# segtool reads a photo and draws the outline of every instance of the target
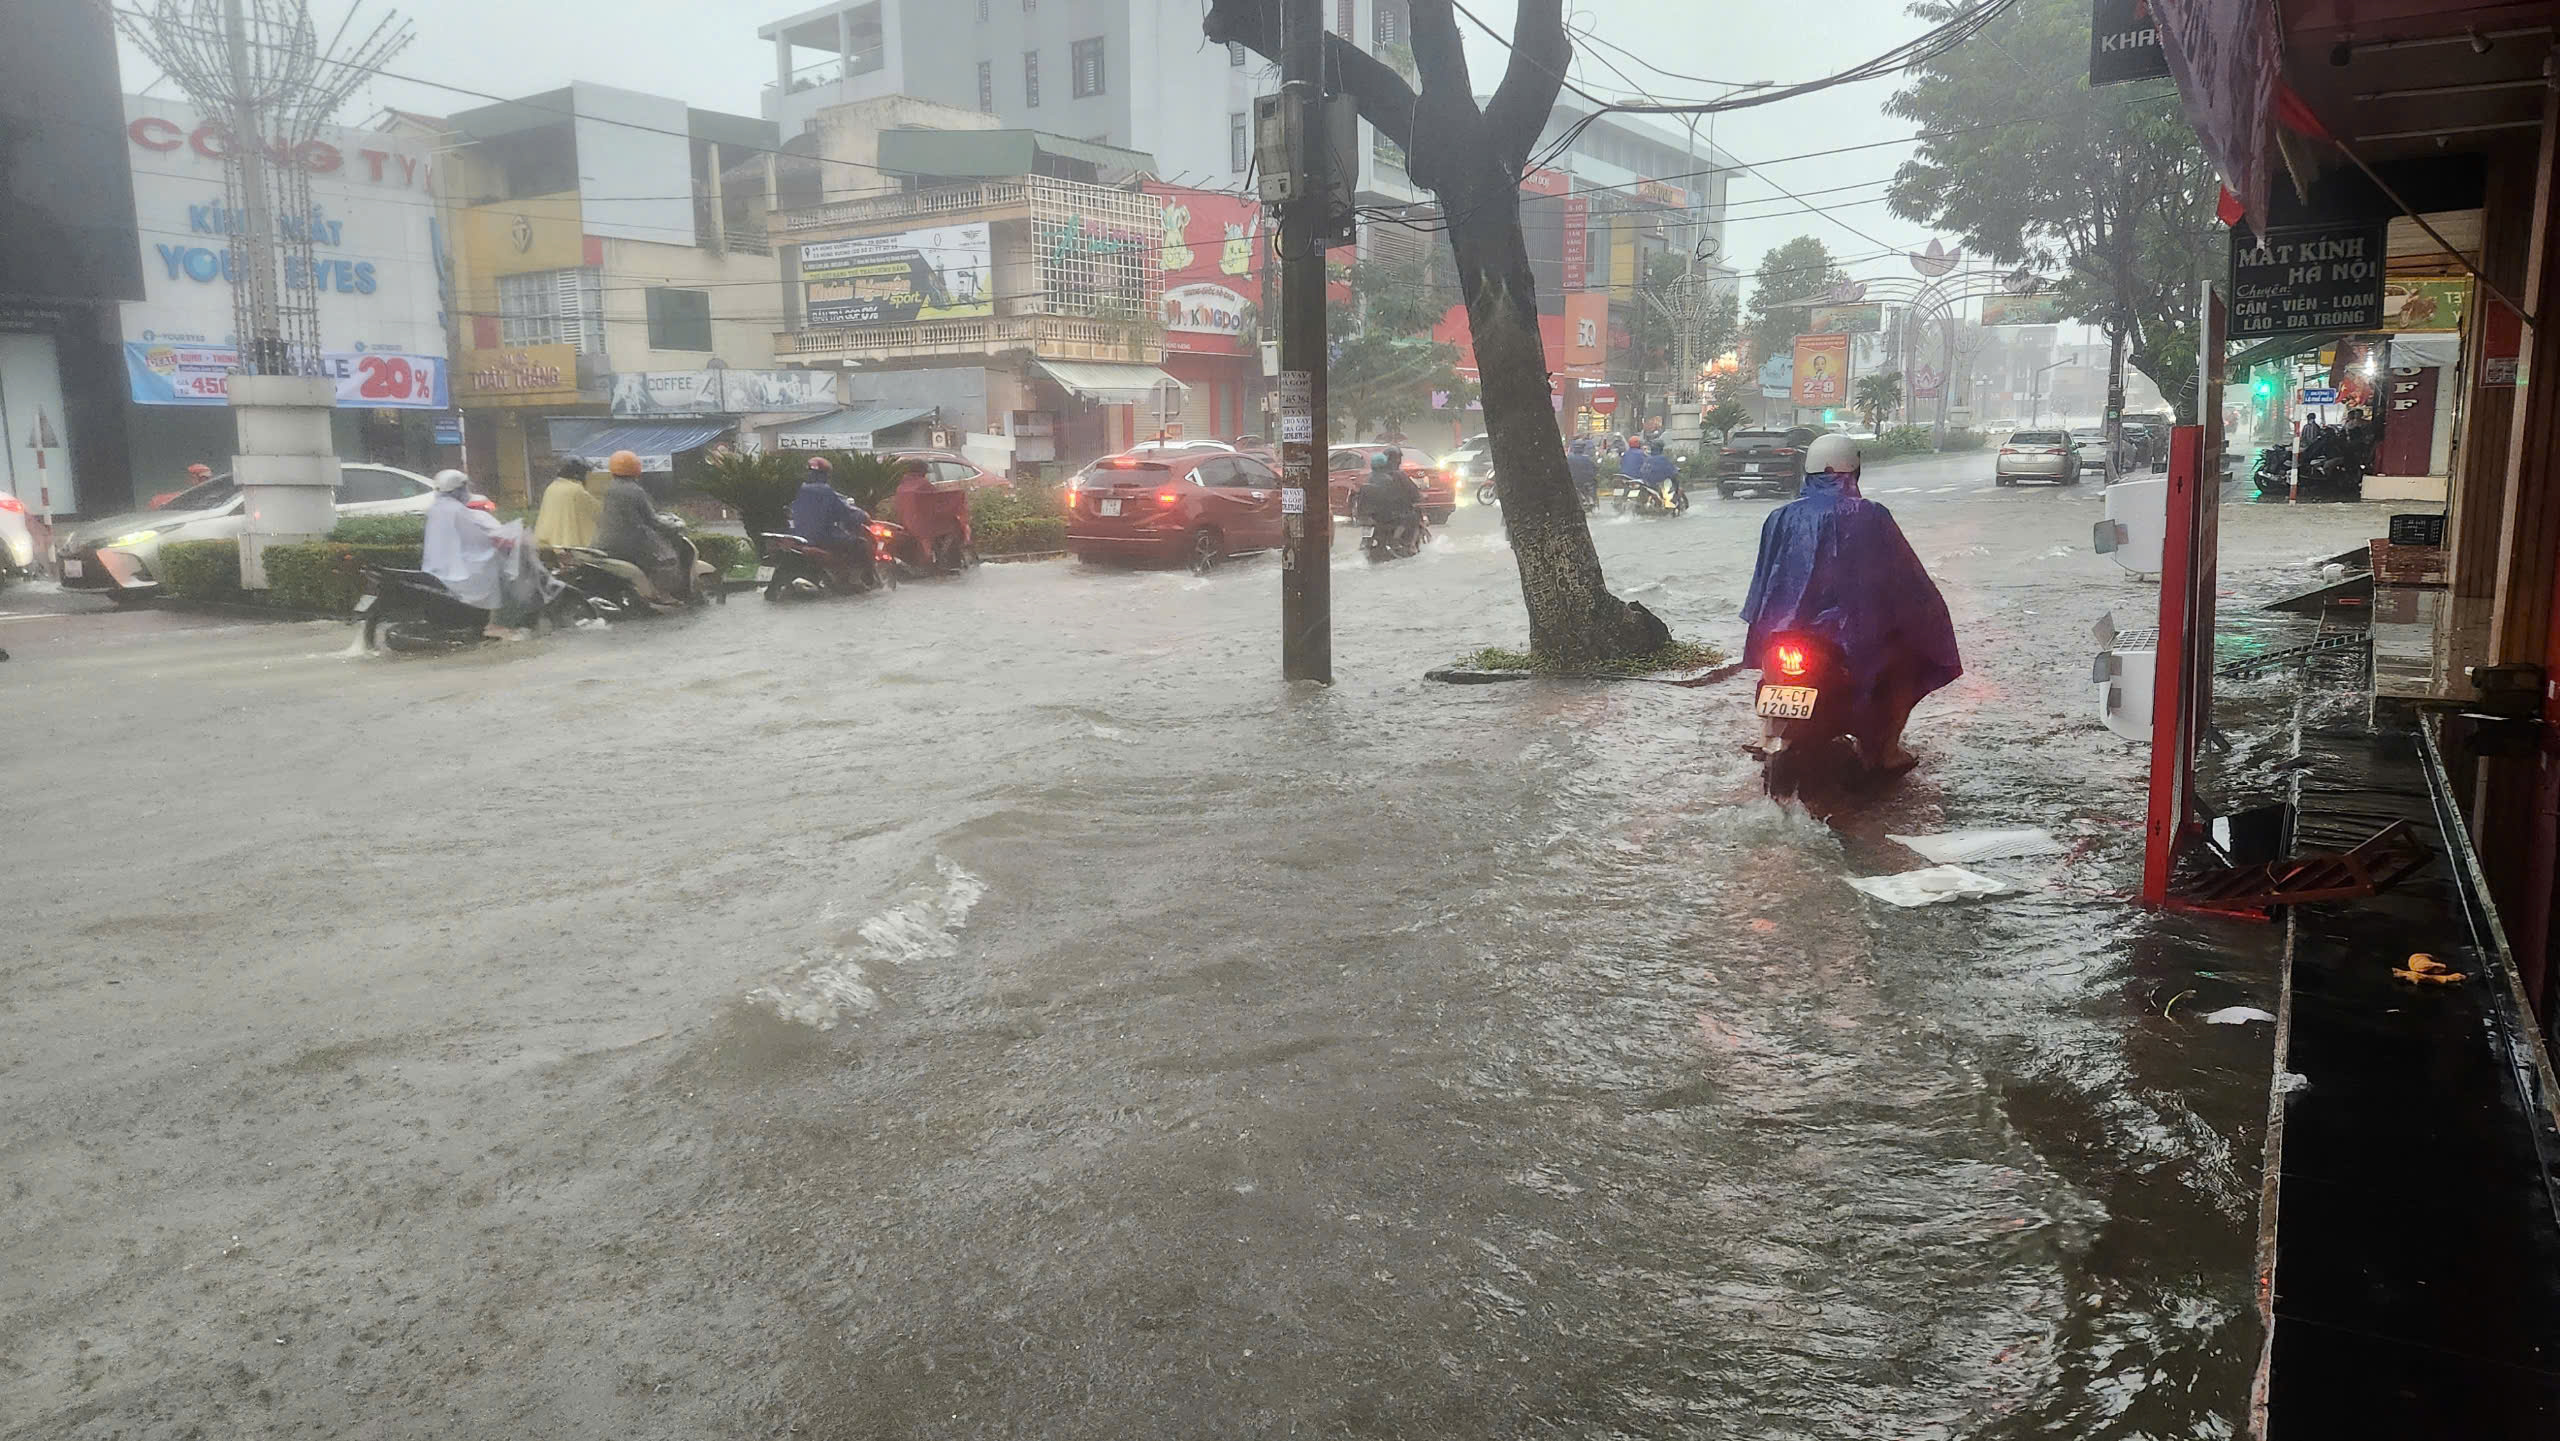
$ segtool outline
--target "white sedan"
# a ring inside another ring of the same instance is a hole
[[[223,474],[180,493],[156,509],[129,512],[83,523],[62,533],[55,545],[62,587],[67,590],[100,592],[120,604],[129,604],[158,590],[158,548],[169,541],[235,540],[245,526],[242,492],[229,476]],[[335,498],[339,517],[424,513],[434,496],[428,478],[399,468],[369,463],[344,463]]]

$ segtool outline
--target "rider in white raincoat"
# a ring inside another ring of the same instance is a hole
[[[491,613],[487,634],[503,638],[511,627],[528,625],[551,590],[552,582],[535,555],[532,540],[520,522],[501,524],[495,517],[468,505],[468,478],[462,471],[447,469],[433,479],[437,493],[426,515],[421,567],[442,582],[463,604]]]

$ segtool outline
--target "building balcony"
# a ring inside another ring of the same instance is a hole
[[[901,325],[780,331],[774,335],[776,363],[851,365],[893,361],[982,359],[1021,352],[1042,358],[1153,365],[1162,360],[1162,332],[1152,324],[1060,315],[1023,314],[1019,315],[927,321]]]
[[[798,244],[878,231],[917,222],[949,224],[1026,219],[1032,211],[1032,185],[1028,178],[934,187],[861,197],[773,213],[769,222],[776,243]]]

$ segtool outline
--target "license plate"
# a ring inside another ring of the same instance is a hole
[[[1122,501],[1117,499],[1103,499],[1098,502],[1098,515],[1105,517],[1116,517],[1122,515]]]
[[[1742,468],[1744,474],[1758,474],[1761,470],[1761,466],[1756,463],[1747,463]]]
[[[1756,710],[1758,716],[1773,719],[1811,719],[1819,693],[1816,687],[1763,684],[1758,690]]]
[[[60,562],[61,576],[66,579],[81,579],[84,574],[83,561],[65,558]]]
[[[362,614],[371,610],[375,605],[378,599],[377,594],[367,593],[357,599],[354,609],[357,614]]]

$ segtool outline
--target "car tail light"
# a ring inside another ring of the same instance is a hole
[[[1997,454],[2004,456],[2014,455],[2019,453],[2015,448],[2003,446]]]
[[[1156,493],[1155,499],[1160,508],[1171,508],[1178,504],[1180,498],[1178,490],[1166,489]]]
[[[1794,678],[1802,678],[1809,668],[1809,659],[1806,649],[1801,644],[1782,642],[1773,647],[1773,660],[1775,667],[1781,674]]]
[[[1725,447],[1720,450],[1720,455],[1725,456],[1732,456],[1738,453],[1736,450],[1730,447]]]
[[[1796,449],[1789,446],[1772,449],[1771,454],[1783,456],[1794,456],[1800,452]]]

